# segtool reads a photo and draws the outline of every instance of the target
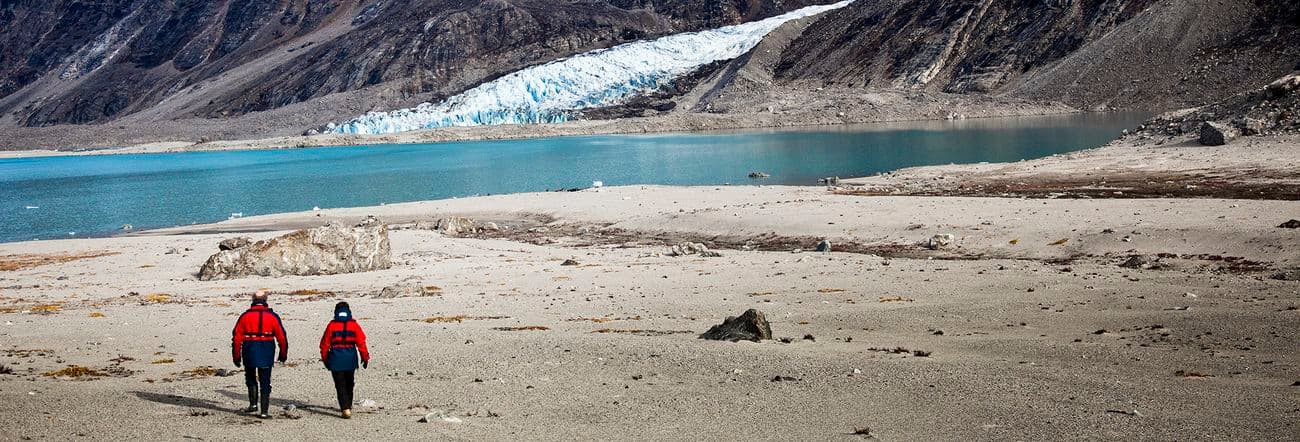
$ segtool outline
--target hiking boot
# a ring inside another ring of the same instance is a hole
[[[261,419],[268,420],[272,418],[272,416],[266,413],[261,413],[257,415],[257,418]]]
[[[350,419],[352,416],[352,410],[350,409],[343,409],[341,413],[342,418],[346,419]]]
[[[258,401],[259,397],[258,393],[250,389],[250,391],[248,395],[249,405],[244,411],[247,413],[256,413],[258,410]]]

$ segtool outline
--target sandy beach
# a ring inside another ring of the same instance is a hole
[[[259,435],[289,440],[347,437],[402,439],[804,439],[958,440],[1021,439],[1284,440],[1296,435],[1300,393],[1300,284],[1281,275],[1300,267],[1300,230],[1277,226],[1300,215],[1300,202],[1263,197],[1197,195],[1139,198],[1032,194],[932,196],[919,185],[937,173],[989,188],[1001,174],[1017,174],[1018,182],[1052,182],[1033,162],[912,169],[856,181],[842,188],[767,186],[676,187],[630,186],[567,192],[505,195],[265,216],[119,237],[0,244],[0,316],[4,329],[0,360],[13,374],[0,375],[0,412],[14,417],[2,439],[240,439],[252,426]],[[343,275],[199,281],[197,270],[223,239],[239,235],[262,239],[333,220],[353,221],[369,214],[390,223],[394,267],[385,270]],[[289,331],[290,362],[274,371],[274,420],[260,421],[241,413],[244,379],[229,362],[229,331],[252,291],[267,288]],[[328,374],[318,363],[316,345],[335,301],[347,300],[369,333],[374,363],[357,377],[358,417],[337,419]],[[1138,149],[1124,142],[1078,154],[1051,171],[1117,175],[1096,162],[1137,165],[1134,155],[1159,154],[1161,171],[1196,164],[1195,147],[1176,143]],[[779,341],[731,343],[696,339],[707,328],[751,307],[765,312]],[[1228,168],[1295,157],[1294,139],[1226,146],[1256,155],[1218,155]],[[420,227],[451,215],[497,223],[503,230],[454,237]],[[684,241],[705,242],[722,257],[667,256],[669,246]],[[377,293],[411,277],[427,288],[423,296],[383,299]],[[932,251],[921,244],[935,234],[953,234],[953,246]],[[70,365],[90,368],[92,376],[53,376]],[[831,253],[811,252],[821,238],[834,244]],[[1134,255],[1150,259],[1146,266],[1120,266]],[[1294,190],[1293,174],[1274,183]]]

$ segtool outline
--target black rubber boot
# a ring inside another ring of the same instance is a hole
[[[244,411],[247,413],[254,413],[259,410],[258,401],[258,395],[256,391],[251,391],[248,393],[249,399],[249,405]]]
[[[257,416],[262,419],[270,419],[271,417],[269,414],[269,408],[270,398],[269,393],[265,393],[261,395],[260,408],[260,414]]]

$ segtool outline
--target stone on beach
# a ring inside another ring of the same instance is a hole
[[[1199,143],[1208,146],[1216,146],[1226,144],[1239,135],[1238,129],[1231,126],[1215,122],[1211,122],[1207,121],[1202,124],[1199,130]]]
[[[829,240],[823,239],[817,245],[815,250],[818,252],[827,253],[832,251],[832,245]]]
[[[426,286],[423,282],[422,278],[418,276],[410,276],[392,285],[384,287],[375,297],[382,299],[413,297],[434,296],[439,294],[439,288],[432,286]]]
[[[1143,255],[1133,255],[1124,262],[1120,264],[1120,267],[1134,269],[1142,269],[1152,264],[1151,259]]]
[[[249,237],[235,237],[223,240],[218,245],[219,250],[225,251],[226,250],[233,250],[252,244],[253,242]]]
[[[245,245],[231,250],[223,250],[211,256],[202,267],[199,273],[200,280],[233,279],[256,275],[274,277],[289,275],[301,276],[352,273],[391,268],[391,252],[387,227],[375,217],[368,217],[356,226],[347,227],[333,222],[322,227],[300,230],[278,237]]]
[[[950,247],[955,238],[952,234],[936,234],[924,242],[925,247],[931,250],[938,250]]]
[[[720,324],[714,326],[698,337],[701,339],[735,341],[746,340],[755,342],[772,339],[772,332],[770,326],[763,313],[754,309],[749,309],[739,316],[728,317]]]
[[[715,251],[710,250],[706,245],[700,243],[685,242],[672,246],[672,247],[669,253],[670,256],[677,256],[698,255],[702,257],[719,257],[722,255]]]
[[[441,232],[446,235],[454,236],[474,233],[478,231],[474,220],[466,217],[450,217],[437,220],[434,226],[434,230]]]
[[[1294,219],[1285,222],[1277,226],[1278,228],[1282,228],[1295,229],[1300,228],[1300,220]]]

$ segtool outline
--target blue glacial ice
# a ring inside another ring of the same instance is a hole
[[[684,33],[592,51],[521,70],[485,83],[438,103],[423,103],[415,107],[385,112],[371,112],[330,128],[335,132],[345,134],[380,134],[441,127],[538,123],[556,123],[574,119],[580,109],[616,104],[621,100],[665,85],[674,79],[712,62],[737,58],[755,47],[763,37],[784,23],[846,6],[854,0],[847,0],[832,4],[806,7],[788,13],[758,21],[699,32]]]

